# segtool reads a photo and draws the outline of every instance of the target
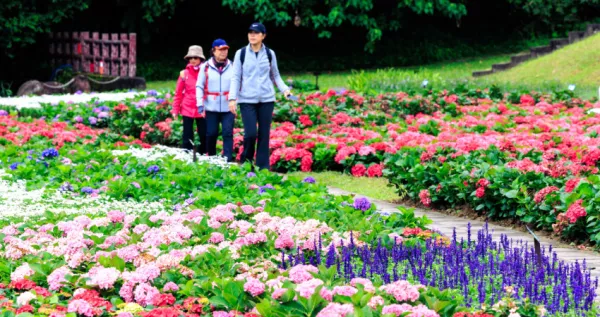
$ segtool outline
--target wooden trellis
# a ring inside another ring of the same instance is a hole
[[[111,34],[95,32],[64,32],[50,33],[50,45],[49,50],[51,58],[51,63],[53,67],[70,64],[75,72],[92,73],[109,76],[130,77],[135,77],[136,73],[136,33],[113,33]]]

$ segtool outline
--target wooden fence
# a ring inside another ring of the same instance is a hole
[[[92,73],[109,76],[128,77],[135,77],[136,73],[136,33],[131,33],[111,34],[95,32],[58,32],[50,34],[50,45],[49,50],[51,58],[51,66],[56,67],[66,64],[70,64],[75,72]]]

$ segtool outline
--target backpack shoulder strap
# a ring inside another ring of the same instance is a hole
[[[269,63],[270,66],[272,62],[272,53],[270,49],[265,45],[264,45],[268,59]]]
[[[245,59],[247,47],[244,47],[240,49],[240,61],[242,66],[243,66]]]

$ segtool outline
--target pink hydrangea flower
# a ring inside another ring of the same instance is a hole
[[[287,292],[287,289],[283,288],[278,288],[280,289],[276,289],[272,294],[272,298],[276,300],[278,300],[283,294]]]
[[[369,301],[367,305],[373,309],[375,309],[379,306],[380,306],[384,305],[385,301],[384,301],[383,297],[379,296],[373,296]]]
[[[70,275],[72,274],[71,270],[67,267],[63,266],[55,270],[50,274],[47,277],[47,281],[50,290],[55,291],[59,290],[62,286],[62,283],[66,282],[66,278],[64,277],[68,274]]]
[[[399,316],[406,312],[411,312],[413,307],[411,305],[407,304],[391,304],[393,305],[388,305],[383,307],[382,312],[382,314],[394,314],[395,316]]]
[[[440,317],[439,314],[425,306],[421,304],[420,305],[413,307],[412,310],[411,317]]]
[[[255,297],[261,295],[265,290],[265,285],[260,280],[253,278],[248,278],[245,284],[244,285],[244,291],[245,291],[249,293],[253,296]]]
[[[158,296],[160,293],[157,289],[149,284],[145,283],[141,283],[136,287],[134,292],[135,300],[137,303],[143,306],[147,306],[152,304],[154,297]]]
[[[87,301],[80,299],[76,300],[74,300],[69,303],[67,311],[77,313],[78,315],[82,315],[88,317],[92,317],[94,316],[92,307]]]
[[[173,282],[169,282],[164,285],[163,290],[164,292],[168,292],[170,291],[175,292],[179,290],[179,289],[178,285]]]
[[[333,294],[336,295],[349,296],[349,297],[357,293],[358,291],[357,289],[351,286],[335,286],[333,290]]]
[[[330,303],[324,309],[320,311],[317,317],[344,317],[349,314],[351,314],[354,312],[354,308],[352,304],[348,304]]]
[[[324,299],[331,302],[333,299],[334,293],[332,290],[326,289],[328,288],[323,287],[320,292],[320,296]]]
[[[224,236],[222,233],[216,232],[212,232],[210,237],[209,242],[215,244],[222,243],[220,242],[224,241]]]
[[[256,211],[254,207],[249,205],[244,205],[242,206],[241,207],[242,211],[246,214],[251,214],[255,212]]]
[[[291,236],[291,235],[285,233],[280,235],[279,235],[277,239],[275,241],[275,248],[280,249],[289,249],[293,247],[294,246],[294,242]]]
[[[258,233],[251,233],[247,235],[244,237],[244,241],[246,245],[252,245],[260,243],[263,243],[267,241],[267,237],[264,233],[260,232]]]
[[[300,283],[313,279],[312,273],[311,275],[310,272],[317,273],[318,271],[319,270],[315,267],[310,265],[297,265],[293,267],[292,267],[289,272],[289,278],[295,283]]]
[[[12,281],[22,280],[34,274],[35,272],[29,267],[28,263],[24,263],[18,267],[12,272],[10,276]]]
[[[134,300],[134,296],[133,292],[135,285],[135,283],[131,281],[126,281],[122,286],[119,291],[119,295],[122,297],[125,302],[131,302]]]
[[[107,215],[111,222],[115,223],[122,222],[123,222],[124,219],[126,215],[125,213],[117,210],[112,210],[107,213]]]
[[[361,284],[364,286],[364,290],[367,292],[375,292],[375,288],[370,280],[363,278],[355,278],[350,281],[350,285],[356,287],[357,284]]]
[[[101,289],[109,289],[113,288],[114,284],[121,275],[120,271],[113,267],[109,268],[100,267],[96,266],[89,270],[89,271],[85,276],[89,278],[86,284],[92,286],[97,286]]]
[[[406,281],[401,280],[393,283],[382,286],[381,289],[385,291],[388,294],[392,295],[399,302],[405,302],[409,301],[413,302],[417,300],[420,296],[419,289],[423,286],[417,285],[419,286],[414,286],[410,284],[410,283]]]
[[[304,297],[305,298],[310,298],[314,293],[317,287],[324,284],[322,280],[318,279],[312,279],[301,283],[297,285],[296,290],[300,296]]]

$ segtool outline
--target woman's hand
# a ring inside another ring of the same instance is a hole
[[[172,116],[174,120],[177,120],[178,118],[178,114],[174,113],[173,112]]]
[[[237,104],[235,100],[230,100],[229,103],[229,111],[235,116],[237,116]]]
[[[284,95],[287,99],[291,94],[291,91],[290,90],[286,90],[284,93]]]

